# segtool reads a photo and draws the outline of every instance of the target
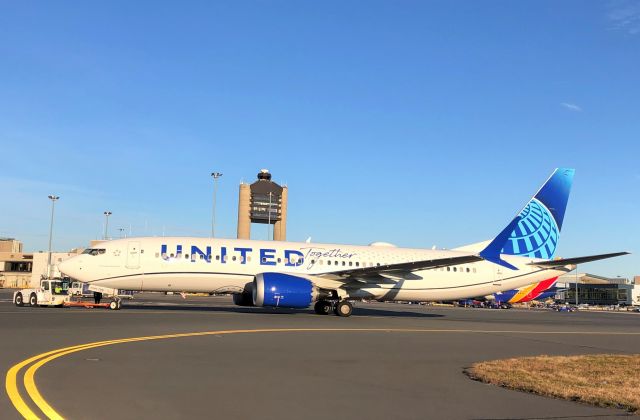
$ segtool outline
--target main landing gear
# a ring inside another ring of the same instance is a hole
[[[353,305],[349,301],[345,300],[334,302],[323,300],[319,300],[314,306],[314,310],[316,314],[323,315],[327,315],[333,311],[337,315],[343,317],[348,317],[352,314],[353,310]]]

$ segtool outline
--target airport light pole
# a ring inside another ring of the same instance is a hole
[[[106,240],[108,239],[108,224],[109,216],[113,213],[110,211],[104,211],[105,219],[105,224],[104,235],[103,239]]]
[[[576,263],[575,271],[576,269],[575,283],[576,281],[575,288],[575,292],[576,294],[575,299],[575,303],[577,307],[579,302],[578,294],[579,290],[578,289],[578,266]]]
[[[49,233],[48,252],[47,276],[49,280],[51,277],[51,262],[52,256],[51,252],[52,242],[52,237],[54,217],[54,213],[55,203],[59,198],[59,196],[53,195],[49,195],[48,197],[51,201],[51,210],[50,229]]]
[[[123,238],[123,233],[125,230],[125,228],[118,228],[119,233],[120,231],[119,237],[122,238]]]
[[[215,233],[216,211],[216,204],[217,186],[217,182],[218,180],[223,174],[219,172],[212,172],[211,175],[213,179],[214,183],[213,195],[212,212],[212,219],[211,238],[215,237]]]

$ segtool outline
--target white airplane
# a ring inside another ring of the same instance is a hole
[[[572,270],[576,264],[627,254],[624,252],[565,259],[550,260],[557,245],[574,173],[574,169],[557,169],[518,215],[492,240],[451,250],[397,248],[387,243],[376,243],[366,246],[185,237],[151,237],[129,238],[105,242],[57,265],[60,271],[74,279],[95,285],[123,290],[234,293],[234,303],[243,306],[306,308],[313,304],[317,314],[327,314],[331,312],[344,317],[351,315],[353,308],[350,301],[363,298],[381,301],[440,301],[482,296],[517,288],[558,276]]]

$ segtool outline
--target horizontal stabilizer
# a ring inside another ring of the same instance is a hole
[[[596,255],[580,257],[561,259],[545,261],[529,263],[531,265],[542,267],[561,267],[563,266],[580,264],[594,261],[616,257],[629,254],[629,252],[616,252],[618,253],[613,253]]]

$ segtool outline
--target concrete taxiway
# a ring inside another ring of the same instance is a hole
[[[512,391],[472,381],[463,374],[464,368],[477,361],[524,355],[604,353],[634,353],[640,350],[640,313],[563,313],[544,311],[474,309],[375,303],[357,305],[353,317],[320,316],[308,311],[279,310],[235,307],[229,297],[180,297],[155,294],[138,295],[134,301],[125,303],[122,310],[14,307],[9,291],[0,291],[0,367],[14,385],[0,397],[0,418],[21,418],[16,401],[40,417],[53,416],[100,419],[183,418],[354,419],[423,418],[458,419],[607,418],[628,415],[623,410],[599,408]],[[115,341],[43,355],[49,351],[106,340]],[[16,365],[35,355],[41,355],[23,366]],[[116,341],[133,337],[148,337],[135,341]]]

